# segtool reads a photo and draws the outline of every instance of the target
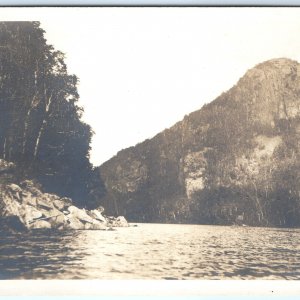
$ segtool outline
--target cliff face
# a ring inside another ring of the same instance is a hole
[[[189,115],[169,129],[164,130],[153,138],[135,146],[121,151],[114,157],[102,165],[99,170],[108,192],[103,200],[103,205],[113,213],[122,214],[133,221],[168,222],[186,222],[210,224],[230,224],[243,223],[251,225],[272,226],[300,226],[300,170],[299,159],[300,115],[300,65],[295,61],[284,59],[274,59],[258,65],[246,73],[233,88],[219,96],[216,100]]]

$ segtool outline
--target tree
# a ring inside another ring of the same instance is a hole
[[[83,109],[77,105],[79,98],[77,90],[78,77],[68,74],[66,65],[64,61],[64,54],[59,51],[54,50],[53,46],[47,44],[39,22],[0,22],[0,157],[18,163],[22,168],[24,175],[36,178],[41,182],[47,191],[74,198],[75,202],[80,205],[85,206],[87,202],[91,202],[89,190],[89,181],[93,174],[92,166],[89,161],[89,155],[92,132],[91,128],[81,120]]]

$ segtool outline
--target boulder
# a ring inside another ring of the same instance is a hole
[[[19,210],[21,206],[21,204],[7,191],[0,189],[1,193],[0,194],[0,201],[1,207],[0,216],[6,217],[9,216],[15,216],[19,217],[20,215]]]
[[[53,203],[54,207],[61,211],[63,211],[65,207],[65,203],[64,202],[59,200],[55,200]]]
[[[72,205],[73,203],[72,199],[71,199],[67,197],[62,197],[64,198],[60,198],[59,200],[64,202],[66,207],[68,207]]]
[[[103,223],[97,222],[99,223],[95,223],[91,224],[91,228],[89,229],[94,230],[107,230],[108,227]]]
[[[69,208],[68,206],[68,210],[72,216],[78,219],[83,222],[87,223],[91,223],[92,224],[94,220],[93,219],[93,218],[88,215],[84,209],[80,209],[74,206],[70,206]]]
[[[43,216],[42,212],[37,209],[34,207],[29,205],[23,204],[19,209],[19,214],[23,221],[25,225],[28,225],[32,223],[37,219],[41,218]]]
[[[21,182],[20,185],[23,189],[25,188],[29,188],[35,186],[34,182],[31,180],[25,180]]]
[[[90,211],[73,206],[71,199],[66,197],[61,198],[54,194],[42,193],[40,189],[40,185],[31,180],[26,180],[19,185],[6,181],[0,181],[0,230],[11,228],[12,230],[33,229],[62,229],[85,230],[107,230],[108,219],[102,215],[104,208],[100,207]],[[110,226],[119,227],[129,226],[124,217],[112,218],[110,220]],[[6,170],[9,165],[5,165],[0,158],[0,169]]]
[[[21,195],[22,201],[22,203],[29,205],[34,206],[34,207],[37,206],[37,198],[31,194],[32,193],[26,191],[22,191]]]
[[[92,225],[94,224],[89,223],[85,223],[84,225],[84,229],[87,230],[91,230],[92,229]]]
[[[39,197],[43,195],[39,188],[40,186],[32,181],[33,180],[26,180],[22,182],[21,181],[20,185],[23,190],[25,190],[29,192],[33,195]]]
[[[53,205],[51,201],[48,197],[44,196],[45,197],[41,197],[37,198],[37,206],[40,208],[48,210],[52,210],[53,209]]]
[[[59,228],[61,229],[65,227],[66,225],[67,227],[68,222],[66,221],[68,221],[67,217],[63,214],[62,214],[55,216],[49,219],[50,224],[51,222],[52,228]]]
[[[124,216],[120,216],[116,218],[113,218],[115,219],[110,221],[110,225],[113,227],[129,227],[129,225],[127,221]]]
[[[106,219],[101,213],[98,209],[95,209],[87,212],[89,215],[90,216],[95,219],[101,222],[107,223],[107,220]]]
[[[63,213],[61,213],[61,212],[57,210],[53,207],[52,209],[48,209],[44,207],[38,207],[39,211],[43,214],[43,218],[50,218]]]
[[[49,199],[47,200],[53,202],[56,200],[59,200],[60,198],[60,197],[54,194],[47,193],[43,193],[43,198]]]
[[[5,173],[9,172],[15,168],[15,165],[13,163],[9,162],[5,161],[7,160],[0,159],[0,175],[1,173]]]
[[[58,210],[63,211],[69,207],[70,206],[72,205],[68,202],[62,201],[60,198],[59,200],[55,200],[54,199],[53,204]]]
[[[81,230],[85,229],[85,225],[81,222],[80,221],[80,220],[75,217],[71,215],[68,215],[67,218],[67,223],[65,227],[66,229]]]
[[[93,223],[85,223],[84,225],[84,229],[87,230],[107,230],[107,226],[103,223],[100,222],[96,220],[95,219]]]
[[[44,220],[38,220],[29,225],[29,228],[32,229],[51,229],[51,224],[48,222]]]
[[[22,202],[20,194],[21,194],[22,190],[18,185],[14,184],[10,184],[6,186],[6,189],[7,193],[10,193],[11,197],[16,198],[14,199],[21,203]]]
[[[42,193],[38,188],[34,187],[30,188],[29,190],[32,194],[33,195],[37,197],[42,197],[43,194]]]
[[[43,219],[50,223],[53,229],[54,228],[58,228],[67,225],[67,217],[61,212],[53,207],[51,210],[45,209],[40,209],[41,212],[43,216]]]
[[[17,193],[22,192],[22,189],[16,184],[10,184],[6,187],[12,192]]]
[[[100,206],[96,209],[96,210],[100,212],[102,214],[104,211],[105,210],[104,207]]]

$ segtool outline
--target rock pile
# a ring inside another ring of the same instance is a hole
[[[76,230],[106,230],[112,227],[127,227],[129,226],[124,217],[106,217],[102,214],[104,210],[101,206],[99,209],[89,210],[81,209],[75,206],[70,198],[61,198],[54,194],[42,193],[37,184],[30,180],[22,181],[19,185],[12,183],[4,183],[0,181],[0,227],[3,229],[23,230],[30,229],[54,229],[63,230],[67,229]],[[0,159],[0,167],[5,165]],[[7,167],[12,168],[8,164]]]

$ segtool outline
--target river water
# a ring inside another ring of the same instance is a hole
[[[138,227],[119,228],[115,231],[84,231],[62,232],[44,231],[32,233],[12,234],[1,234],[0,239],[0,279],[300,279],[300,229],[288,229],[237,227],[190,225],[149,224],[138,224]]]

